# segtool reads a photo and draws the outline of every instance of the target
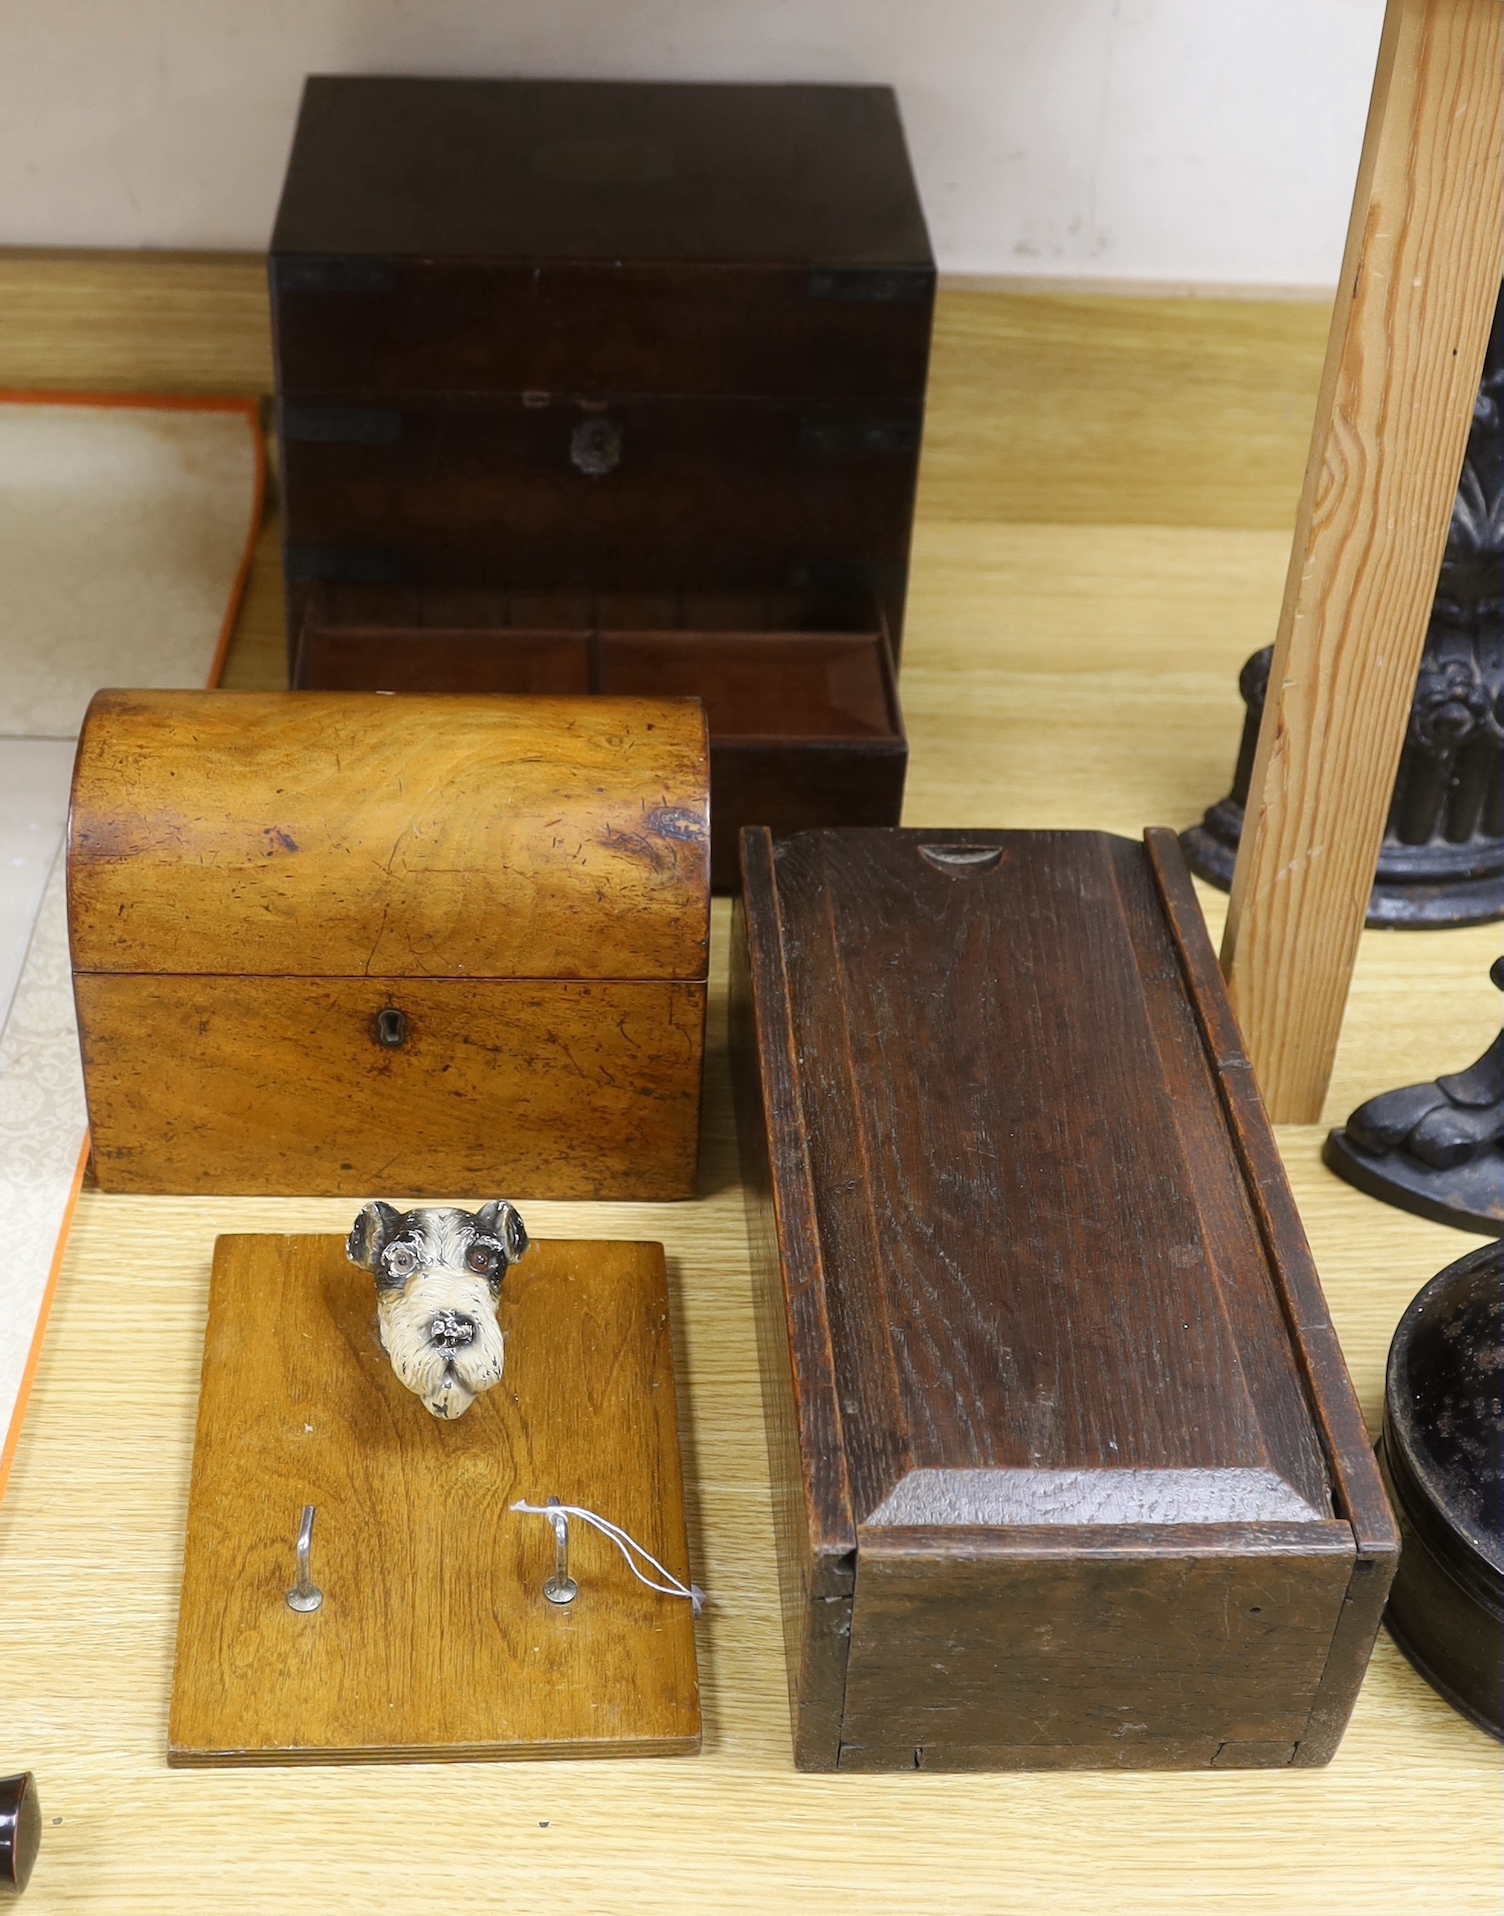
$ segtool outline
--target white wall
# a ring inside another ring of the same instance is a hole
[[[1337,274],[1382,13],[1382,0],[253,0],[5,0],[0,9],[0,244],[260,249],[268,238],[303,74],[310,71],[663,78],[884,81],[896,84],[941,266],[950,272],[1280,285],[1330,286]]]

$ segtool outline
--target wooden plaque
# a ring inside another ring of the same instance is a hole
[[[514,1501],[579,1503],[617,1523],[683,1581],[689,1581],[664,1258],[657,1243],[537,1242],[503,1286],[504,1378],[455,1423],[440,1423],[397,1380],[380,1345],[370,1275],[347,1262],[340,1236],[222,1236],[215,1244],[170,1719],[171,1766],[680,1754],[699,1750],[700,1714],[691,1605],[644,1588],[604,1537],[571,1525],[571,1569],[581,1593],[568,1609],[551,1606],[541,1592],[553,1560],[553,1532],[543,1520],[510,1512]],[[304,1504],[317,1506],[311,1571],[325,1602],[308,1616],[288,1608],[297,1524]]]

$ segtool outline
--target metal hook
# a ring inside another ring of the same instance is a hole
[[[296,1544],[297,1584],[287,1593],[286,1600],[289,1607],[298,1613],[311,1613],[320,1607],[324,1599],[323,1593],[311,1580],[311,1545],[316,1506],[304,1506]]]
[[[568,1533],[569,1519],[559,1507],[559,1499],[550,1496],[546,1501],[554,1531],[556,1548],[554,1573],[543,1584],[543,1594],[550,1603],[560,1606],[571,1604],[578,1593],[578,1585],[569,1573]]]

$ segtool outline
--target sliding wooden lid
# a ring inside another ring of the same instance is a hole
[[[1263,1231],[1260,1213],[1288,1196],[1243,1059],[1214,1034],[1235,1034],[1209,952],[1183,956],[1146,848],[1102,833],[845,830],[743,838],[744,879],[764,1056],[797,1059],[798,1124],[785,1130],[769,1095],[789,1298],[823,1298],[829,1334],[795,1339],[795,1371],[807,1400],[827,1364],[843,1453],[828,1445],[814,1455],[816,1521],[833,1537],[940,1526],[1252,1526],[1261,1536],[1316,1536],[1351,1553],[1351,1534],[1332,1525],[1334,1485],[1290,1323],[1324,1352],[1330,1329],[1297,1220]],[[1346,1377],[1329,1379],[1361,1483],[1383,1509]],[[1181,886],[1180,928],[1206,940],[1172,836],[1162,881]],[[1259,1189],[1250,1184],[1247,1157],[1264,1146]],[[789,1220],[812,1220],[803,1250]]]
[[[103,690],[89,706],[74,774],[68,849],[69,918],[75,971],[112,973],[702,980],[708,971],[708,747],[699,701]]]

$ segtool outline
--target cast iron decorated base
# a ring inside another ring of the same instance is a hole
[[[1369,927],[1442,928],[1489,922],[1504,917],[1504,727],[1501,721],[1501,608],[1499,575],[1504,546],[1504,303],[1501,296],[1492,330],[1366,921]],[[1248,712],[1231,792],[1180,838],[1192,871],[1223,889],[1230,888],[1266,697],[1272,646],[1248,659],[1238,684]]]
[[[1392,844],[1386,836],[1365,920],[1367,928],[1441,929],[1476,925],[1504,919],[1504,865],[1491,844],[1413,848]],[[1225,891],[1230,890],[1244,814],[1244,806],[1228,796],[1208,809],[1201,824],[1180,833],[1181,847],[1192,872]],[[1403,856],[1414,849],[1434,854],[1425,862]]]

